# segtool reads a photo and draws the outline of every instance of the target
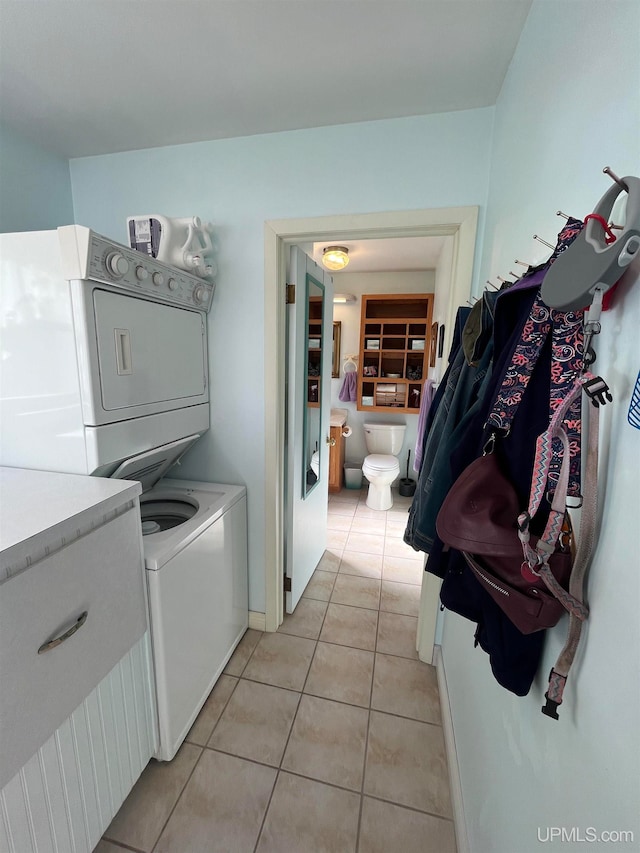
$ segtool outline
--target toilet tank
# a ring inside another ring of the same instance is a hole
[[[406,426],[403,424],[375,424],[365,423],[364,428],[366,445],[369,453],[398,455],[402,448]]]

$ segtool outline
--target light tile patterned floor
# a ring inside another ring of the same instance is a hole
[[[390,512],[376,512],[365,507],[366,491],[344,491],[329,500],[328,547],[299,604],[275,635],[248,630],[208,699],[175,759],[168,764],[150,763],[98,846],[97,853],[121,853],[128,849],[146,853],[448,853],[456,851],[435,669],[417,660],[415,641],[423,559],[401,541],[410,500],[396,497]]]

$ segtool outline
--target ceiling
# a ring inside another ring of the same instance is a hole
[[[156,0],[0,0],[0,114],[5,123],[50,149],[71,157],[262,133],[483,107],[495,103],[532,0]]]
[[[352,273],[375,272],[398,272],[432,270],[436,269],[442,248],[448,237],[410,237],[404,238],[369,239],[350,241],[339,240],[338,244],[349,249],[349,264],[344,271],[329,271],[332,276],[340,276]],[[317,264],[322,265],[322,255],[324,247],[337,244],[331,240],[318,243],[301,245],[302,249],[310,255]]]

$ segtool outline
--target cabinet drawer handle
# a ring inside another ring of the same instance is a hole
[[[85,623],[88,615],[88,611],[84,611],[78,618],[74,625],[62,634],[56,638],[43,644],[38,650],[38,654],[44,653],[56,647],[75,634]]]

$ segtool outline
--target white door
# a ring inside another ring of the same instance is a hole
[[[287,305],[287,396],[285,530],[284,543],[285,573],[286,611],[292,613],[326,548],[329,451],[333,330],[333,282],[329,275],[296,247],[291,247],[287,282],[295,285],[295,303]],[[317,463],[312,455],[317,451],[319,457]],[[317,479],[313,470],[317,465]]]

